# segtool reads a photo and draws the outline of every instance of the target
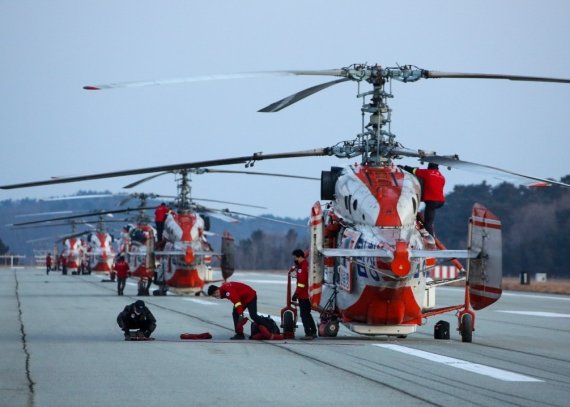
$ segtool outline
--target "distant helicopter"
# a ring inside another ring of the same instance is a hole
[[[352,140],[341,142],[333,146],[308,150],[270,154],[256,153],[246,156],[109,173],[60,179],[56,182],[70,182],[142,173],[237,164],[249,165],[263,160],[336,155],[339,159],[361,157],[361,164],[332,168],[321,175],[321,197],[326,203],[316,202],[311,211],[310,298],[314,310],[320,312],[319,335],[324,336],[337,336],[340,321],[354,332],[366,335],[386,335],[404,337],[412,333],[429,317],[457,310],[458,328],[463,342],[471,342],[475,324],[475,310],[484,309],[501,297],[502,260],[501,221],[490,211],[476,202],[469,223],[469,247],[465,250],[448,250],[433,236],[422,236],[423,225],[419,211],[421,199],[421,185],[415,176],[400,169],[394,161],[403,157],[414,157],[421,161],[456,168],[475,170],[529,186],[557,185],[570,188],[566,183],[519,174],[490,166],[463,161],[456,155],[445,156],[426,150],[414,150],[403,147],[389,129],[391,110],[388,104],[392,80],[410,82],[430,78],[462,78],[569,83],[569,79],[509,75],[458,73],[425,70],[413,66],[383,67],[379,65],[355,64],[341,69],[269,72],[263,75],[310,75],[331,76],[340,78],[303,90],[263,108],[260,112],[276,112],[304,98],[333,85],[349,81],[371,84],[372,90],[357,94],[362,100],[361,113],[369,116],[368,124],[363,120],[361,133]],[[431,282],[427,272],[439,262],[466,258],[466,268],[459,264],[464,273],[465,298],[463,303],[435,308],[435,287],[449,282]],[[213,79],[213,76],[175,80],[123,83],[84,87],[89,90]],[[294,329],[294,314],[286,312],[282,317],[282,326],[287,333]],[[5,189],[52,184],[53,180],[1,186]],[[254,76],[258,73],[220,76],[220,78]],[[435,331],[436,340],[446,337]]]
[[[160,287],[152,293],[156,295],[164,295],[168,289],[173,289],[179,292],[198,295],[203,292],[204,285],[213,282],[212,256],[220,256],[220,265],[223,279],[227,279],[232,275],[235,267],[234,262],[234,239],[229,233],[223,233],[220,253],[216,253],[208,241],[207,236],[210,226],[209,217],[215,217],[227,222],[239,222],[235,215],[249,216],[266,219],[262,217],[233,212],[228,209],[223,210],[210,208],[195,203],[191,197],[190,174],[201,174],[213,172],[300,178],[318,180],[317,178],[294,176],[283,174],[261,173],[246,171],[216,170],[200,168],[165,171],[143,179],[125,186],[125,188],[131,188],[160,175],[171,172],[175,173],[178,178],[177,187],[178,191],[173,209],[169,211],[165,221],[162,240],[155,243],[154,247],[146,246],[146,264],[155,264],[158,259],[158,266],[154,277],[154,283]],[[225,201],[216,201],[201,198],[197,200],[220,202],[243,206],[262,207]],[[153,240],[148,238],[149,243]]]

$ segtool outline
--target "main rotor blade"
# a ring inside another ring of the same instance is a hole
[[[311,150],[281,153],[272,154],[254,153],[254,155],[189,163],[176,164],[136,169],[111,172],[87,175],[53,179],[41,181],[30,182],[0,186],[0,189],[12,189],[47,185],[76,182],[82,181],[117,177],[158,172],[168,172],[185,169],[217,166],[246,163],[246,167],[252,165],[257,161],[277,159],[319,156],[331,155],[331,148],[320,148]]]
[[[163,172],[161,173],[152,175],[139,180],[125,186],[122,188],[129,189],[127,188],[132,188],[150,180],[169,173],[171,172]]]
[[[342,82],[349,81],[349,78],[343,78],[335,80],[311,87],[295,93],[278,101],[271,104],[257,111],[259,112],[277,112],[307,97],[329,87]]]
[[[299,227],[303,228],[307,226],[281,220],[274,219],[261,216],[252,215],[244,213],[233,211],[227,210],[229,209],[225,209],[221,211],[228,214],[235,215],[236,215],[254,218],[260,219],[276,223],[286,224],[292,226]]]
[[[230,74],[220,74],[196,76],[189,77],[158,80],[136,81],[111,83],[96,85],[88,85],[82,87],[86,90],[97,90],[118,88],[139,87],[176,84],[182,83],[197,82],[215,80],[239,79],[259,77],[278,76],[340,76],[342,71],[337,69],[330,70],[291,70],[277,71],[255,72],[250,72]]]
[[[549,82],[558,83],[570,83],[570,79],[546,77],[530,76],[518,75],[496,74],[473,73],[447,72],[429,70],[425,70],[423,75],[427,78],[456,78],[479,79],[497,79],[517,81]]]
[[[36,224],[49,222],[62,220],[75,219],[86,217],[96,216],[100,216],[119,213],[131,212],[149,209],[155,209],[152,207],[147,207],[143,208],[130,208],[115,210],[108,210],[96,211],[75,215],[46,219],[43,220],[26,222],[13,224],[13,226],[20,226]]]
[[[257,172],[249,171],[229,170],[225,170],[211,169],[205,168],[203,172],[210,173],[217,173],[238,174],[253,175],[268,176],[283,177],[299,179],[303,179],[320,181],[320,178],[294,175],[286,174],[273,173]]]
[[[197,201],[212,202],[229,204],[255,208],[262,209],[269,209],[266,207],[248,204],[238,203],[235,202],[218,200],[201,198],[192,198],[193,201]]]
[[[427,162],[458,169],[489,175],[496,179],[512,182],[516,184],[532,187],[550,186],[552,184],[570,188],[570,185],[559,181],[520,174],[507,170],[487,165],[460,160],[457,155],[449,156],[440,156],[434,153],[430,153],[420,150],[415,151],[410,149],[402,148],[398,148],[391,151],[395,154],[412,157],[418,157],[423,162]]]

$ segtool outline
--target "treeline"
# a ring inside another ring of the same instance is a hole
[[[501,219],[503,226],[503,270],[505,275],[516,276],[522,271],[547,273],[551,276],[570,277],[570,190],[558,187],[532,189],[505,183],[493,186],[484,182],[477,185],[458,185],[447,195],[445,206],[438,210],[435,225],[437,237],[449,248],[458,249],[467,248],[467,224],[473,205],[476,201],[485,206]],[[236,264],[239,269],[288,269],[292,261],[291,252],[296,248],[308,249],[309,243],[308,219],[289,219],[268,215],[276,220],[297,223],[300,227],[257,219],[243,219],[239,224],[230,224],[211,218],[212,232],[216,235],[209,238],[215,250],[219,250],[220,237],[227,230],[233,235],[236,243]],[[53,249],[55,237],[71,233],[71,227],[68,223],[58,227],[12,229],[7,224],[41,217],[17,218],[22,214],[30,214],[49,211],[106,209],[118,207],[124,197],[116,197],[55,201],[22,200],[18,201],[0,201],[0,253],[10,251],[15,254],[25,254],[33,259],[33,248]],[[122,225],[129,222],[128,217],[120,219],[118,223],[107,223],[105,227],[117,236]],[[563,182],[570,183],[570,175],[563,178]],[[86,191],[78,194],[95,194],[96,192]],[[126,206],[137,207],[135,201]],[[46,240],[38,240],[41,236],[46,236]]]
[[[548,273],[549,276],[570,277],[570,190],[555,186],[547,188],[535,188],[517,187],[505,182],[493,187],[484,182],[478,185],[458,186],[446,197],[446,205],[437,212],[436,223],[436,234],[444,244],[450,248],[467,248],[467,223],[474,201],[482,204],[498,216],[502,223],[503,257],[503,274],[514,276],[523,271]],[[565,176],[561,181],[570,184],[570,176]]]
[[[300,235],[297,230],[289,229],[284,235],[268,234],[261,230],[254,231],[249,238],[239,240],[236,246],[236,263],[240,269],[258,270],[261,269],[281,269],[286,270],[293,264],[292,251],[299,247],[304,250],[309,247],[309,238],[307,230],[302,230]]]

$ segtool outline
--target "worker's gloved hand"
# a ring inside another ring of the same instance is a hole
[[[296,302],[298,298],[296,293],[295,292],[291,298],[291,301],[295,302],[295,300]]]

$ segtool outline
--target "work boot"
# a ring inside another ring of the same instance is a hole
[[[316,335],[304,335],[306,336],[299,338],[302,340],[314,340],[316,337]]]
[[[232,337],[229,339],[234,340],[244,340],[245,338],[245,336],[242,332],[241,334],[237,333]]]

